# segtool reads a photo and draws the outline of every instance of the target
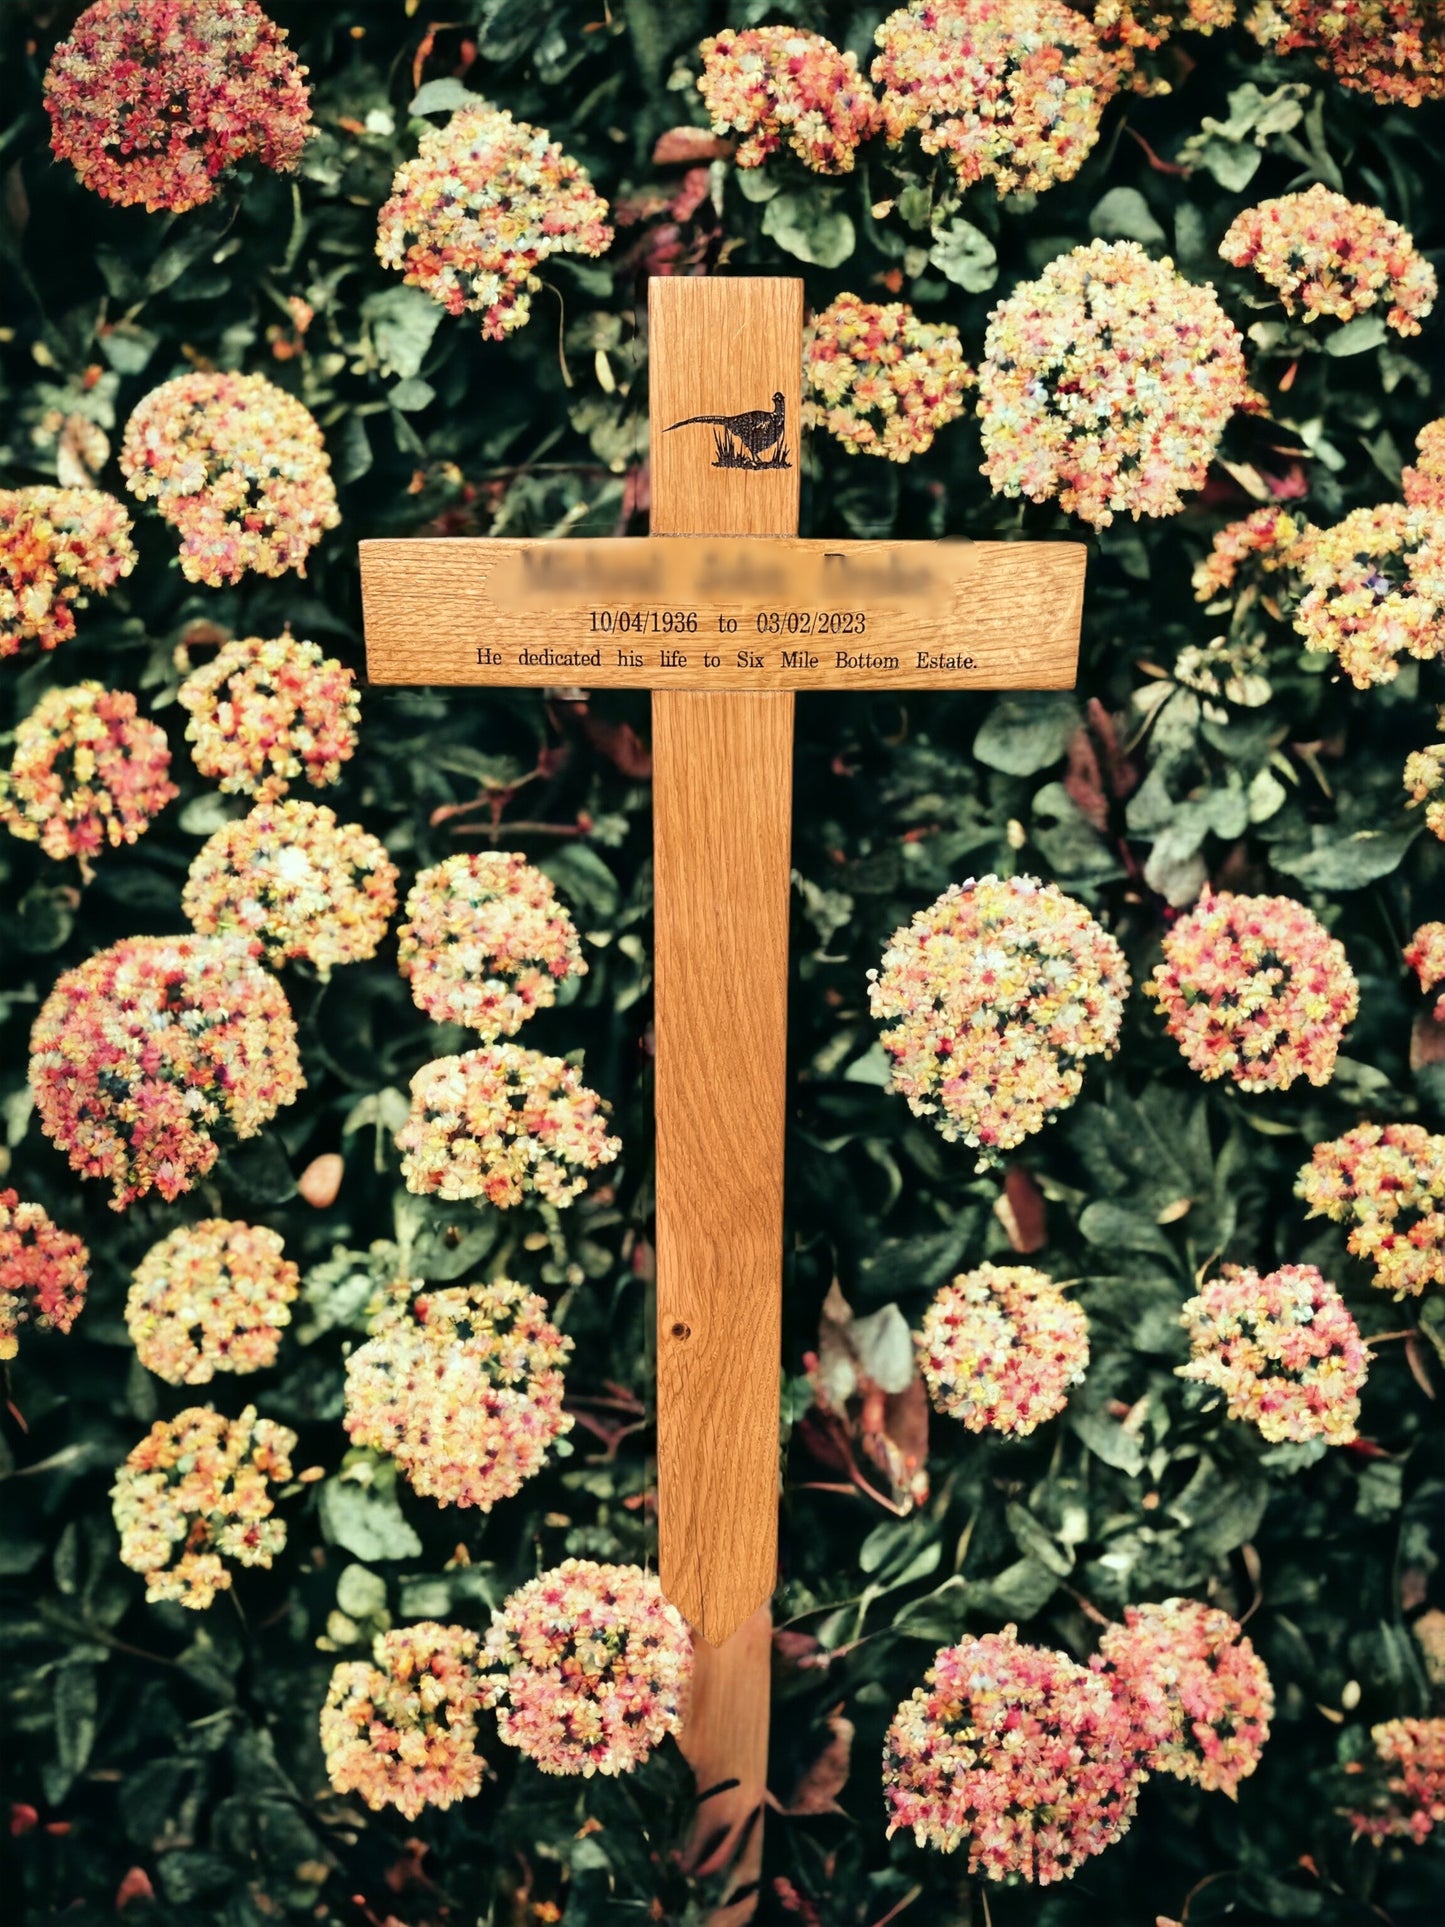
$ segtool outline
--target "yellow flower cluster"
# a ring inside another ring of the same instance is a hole
[[[1333,654],[1358,689],[1395,680],[1405,655],[1428,661],[1445,654],[1445,515],[1399,503],[1354,509],[1332,528],[1306,530],[1294,559],[1305,591],[1294,614],[1295,626],[1313,651]]]
[[[1394,102],[1415,108],[1425,100],[1445,97],[1445,46],[1440,33],[1439,0],[1257,0],[1245,23],[1261,44],[1281,53],[1307,49],[1347,87],[1372,94],[1382,105]]]
[[[1445,922],[1431,921],[1418,926],[1403,952],[1403,962],[1417,974],[1422,992],[1428,993],[1445,983]],[[1435,1006],[1434,1015],[1437,1021],[1445,1022],[1445,996]]]
[[[67,1333],[84,1305],[89,1275],[90,1253],[81,1239],[56,1225],[42,1206],[21,1201],[14,1189],[0,1190],[0,1362],[17,1356],[19,1326],[32,1321],[38,1329]]]
[[[892,1062],[891,1087],[906,1098],[914,1115],[932,1118],[945,1139],[978,1149],[982,1170],[1073,1102],[1082,1086],[1084,1059],[1115,1052],[1130,978],[1119,946],[1076,900],[1037,879],[988,877],[951,888],[891,938],[879,971],[869,972],[872,1015],[891,1022],[881,1041]]]
[[[1348,1226],[1347,1250],[1374,1267],[1374,1284],[1399,1299],[1422,1294],[1431,1284],[1445,1284],[1445,1136],[1433,1135],[1417,1124],[1359,1125],[1336,1140],[1314,1146],[1311,1162],[1300,1171],[1295,1192],[1309,1205],[1309,1213]]]
[[[558,984],[588,972],[577,931],[565,909],[557,901],[551,881],[518,853],[489,852],[455,855],[419,873],[406,899],[405,920],[399,930],[398,964],[418,1007],[439,1022],[453,1022],[478,1031],[487,1039],[513,1035],[536,1010],[554,1005]]]
[[[141,1364],[170,1384],[195,1386],[209,1382],[217,1372],[247,1374],[273,1365],[299,1286],[299,1269],[284,1256],[283,1240],[275,1231],[232,1220],[211,1218],[177,1227],[147,1252],[134,1271],[124,1315]]]
[[[810,325],[805,352],[804,426],[825,428],[851,453],[866,453],[902,463],[929,449],[938,430],[962,414],[964,393],[976,380],[964,358],[957,330],[949,325],[924,323],[906,303],[877,304],[846,293],[837,297]]]
[[[1103,45],[1118,59],[1136,93],[1159,94],[1171,92],[1170,84],[1140,58],[1156,52],[1177,32],[1190,31],[1208,36],[1235,23],[1238,0],[1084,0],[1083,10],[1087,12]]]
[[[1402,472],[1402,493],[1407,504],[1445,516],[1445,416],[1424,425],[1417,436],[1418,463],[1414,466],[1405,466]]]
[[[445,1504],[489,1510],[541,1469],[551,1442],[571,1429],[573,1419],[562,1410],[564,1363],[573,1346],[548,1320],[546,1301],[509,1278],[426,1292],[408,1309],[396,1308],[347,1362],[345,1424],[352,1441],[391,1455],[417,1492]]]
[[[228,793],[247,792],[265,803],[285,795],[292,781],[303,776],[316,788],[336,783],[342,764],[355,753],[360,710],[352,671],[338,660],[324,656],[318,645],[286,636],[274,639],[240,638],[226,642],[212,661],[191,673],[181,684],[177,701],[189,714],[187,735],[197,769]]]
[[[1402,779],[1412,805],[1426,804],[1425,821],[1430,833],[1445,841],[1445,741],[1412,753],[1407,757]]]
[[[95,489],[38,487],[0,491],[0,659],[16,654],[26,641],[36,641],[48,651],[75,634],[74,608],[85,604],[87,590],[102,595],[134,569],[137,555],[131,539],[132,523],[122,504],[113,497]]]
[[[1223,527],[1214,536],[1209,554],[1193,570],[1192,585],[1196,600],[1206,603],[1230,591],[1242,567],[1251,562],[1263,572],[1273,572],[1293,566],[1304,524],[1282,508],[1268,504]]]
[[[925,1313],[919,1345],[919,1367],[935,1406],[976,1433],[990,1430],[1023,1436],[1064,1409],[1070,1386],[1083,1381],[1089,1358],[1088,1323],[1082,1308],[1068,1299],[1046,1274],[1030,1267],[983,1264],[941,1288]]]
[[[985,473],[994,492],[1041,501],[1057,496],[1062,506],[1095,526],[1108,526],[1120,512],[1136,517],[1173,515],[1183,507],[1181,492],[1201,487],[1228,420],[1248,395],[1241,338],[1219,305],[1211,286],[1186,282],[1167,257],[1155,262],[1133,241],[1095,242],[1055,258],[1036,280],[1021,283],[991,314],[978,378]]]
[[[309,551],[341,519],[320,428],[303,403],[258,374],[194,371],[165,382],[143,398],[127,422],[118,460],[132,495],[155,503],[164,519],[181,533],[180,564],[187,581],[216,587],[237,582],[248,571],[275,578],[292,569],[304,576]]]
[[[461,1627],[422,1622],[378,1635],[374,1645],[374,1665],[354,1660],[335,1667],[320,1718],[320,1736],[330,1783],[339,1793],[357,1792],[373,1811],[394,1807],[406,1818],[414,1821],[427,1806],[443,1808],[481,1791],[482,1762],[476,1750],[476,1713],[480,1704],[476,1634]]]
[[[878,106],[851,52],[843,53],[824,37],[784,25],[729,31],[704,40],[698,49],[704,67],[697,84],[716,133],[735,131],[746,136],[737,149],[736,163],[745,169],[758,166],[786,140],[800,161],[818,173],[840,174],[853,170],[857,145],[877,130]]]
[[[259,1417],[250,1405],[234,1421],[206,1407],[190,1407],[170,1419],[160,1419],[120,1466],[111,1494],[122,1562],[145,1576],[149,1601],[173,1600],[191,1609],[205,1609],[234,1582],[229,1565],[269,1567],[287,1539],[285,1523],[276,1518],[272,1488],[290,1482],[296,1435],[285,1427]]]
[[[1218,253],[1236,267],[1252,266],[1267,284],[1276,289],[1286,310],[1292,314],[1298,301],[1308,322],[1322,316],[1348,321],[1388,301],[1387,324],[1403,336],[1419,334],[1421,318],[1431,311],[1438,289],[1435,271],[1418,252],[1410,233],[1374,206],[1355,203],[1318,182],[1306,191],[1266,200],[1238,215],[1224,236]]]
[[[161,809],[179,793],[168,777],[170,753],[164,730],[138,715],[137,699],[129,692],[107,690],[99,682],[87,681],[74,687],[50,689],[17,728],[10,772],[0,776],[0,818],[16,837],[36,842],[54,860],[77,856],[84,871],[107,842],[114,847],[134,843]]]
[[[894,145],[915,130],[925,153],[947,155],[964,187],[990,177],[1001,194],[1018,190],[1040,191],[1075,175],[1097,140],[1103,111],[1118,86],[1119,68],[1085,17],[1059,0],[914,0],[887,17],[877,31],[878,55],[870,71],[882,91],[879,110],[887,137]]]
[[[480,1198],[505,1209],[532,1193],[557,1207],[568,1205],[586,1188],[587,1173],[614,1160],[622,1147],[619,1139],[607,1136],[603,1100],[581,1083],[579,1070],[563,1060],[503,1042],[428,1063],[411,1080],[411,1114],[395,1140],[403,1153],[402,1174],[409,1191],[453,1200]]]
[[[607,203],[596,194],[583,167],[561,150],[548,133],[480,100],[452,114],[445,126],[424,132],[417,157],[401,165],[380,216],[376,252],[385,266],[403,271],[405,283],[421,288],[454,315],[469,311],[481,314],[483,337],[499,340],[528,321],[532,294],[541,285],[536,269],[557,252],[599,256],[610,247],[614,232],[606,223]]]
[[[355,824],[340,824],[331,809],[300,800],[261,803],[244,818],[222,826],[192,860],[182,899],[183,912],[199,934],[257,939],[265,960],[275,966],[296,958],[309,960],[325,982],[333,967],[374,957],[396,905],[397,869],[378,840]]]

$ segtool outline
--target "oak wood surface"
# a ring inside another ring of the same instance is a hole
[[[698,690],[1009,688],[1070,688],[1074,682],[1086,553],[1082,544],[699,539],[677,537],[664,543],[591,539],[553,541],[422,539],[360,544],[369,674],[374,683],[522,686],[569,684]],[[724,470],[729,486],[766,483],[769,476]],[[724,494],[715,506],[719,517],[751,507]],[[705,506],[706,481],[692,491]]]
[[[689,1870],[701,1876],[729,1869],[728,1894],[755,1882],[761,1869],[769,1735],[772,1623],[770,1607],[764,1604],[719,1648],[700,1642],[695,1650],[695,1667],[690,1705],[680,1744],[693,1770],[699,1795],[732,1781],[737,1782],[702,1802],[686,1858]],[[757,1898],[751,1896],[724,1906],[711,1916],[710,1927],[738,1927],[752,1916]]]

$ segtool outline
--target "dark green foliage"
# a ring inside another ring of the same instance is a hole
[[[1155,1919],[1426,1923],[1445,1906],[1439,1847],[1352,1847],[1341,1809],[1371,1722],[1432,1709],[1414,1622],[1441,1598],[1445,1325],[1437,1305],[1394,1307],[1291,1196],[1310,1146],[1366,1117],[1445,1123],[1445,1079],[1410,1038],[1423,1006],[1399,949],[1419,921],[1445,913],[1445,853],[1403,806],[1403,757],[1429,739],[1445,683],[1434,663],[1364,696],[1329,676],[1284,623],[1267,625],[1268,702],[1211,714],[1171,669],[1225,623],[1192,602],[1188,575],[1218,525],[1248,511],[1250,474],[1295,479],[1316,522],[1394,495],[1417,429],[1443,408],[1438,313],[1408,348],[1372,325],[1311,336],[1214,250],[1242,206],[1317,177],[1386,208],[1441,262],[1442,110],[1382,110],[1302,61],[1270,64],[1242,33],[1183,40],[1170,96],[1117,102],[1082,173],[1037,201],[956,195],[945,168],[873,145],[850,180],[822,183],[788,158],[745,178],[723,169],[686,219],[667,210],[682,175],[649,159],[660,133],[701,116],[689,77],[702,33],[778,17],[760,4],[507,0],[449,10],[390,0],[276,0],[311,73],[318,133],[295,182],[259,172],[181,218],[109,209],[49,160],[39,75],[75,7],[15,0],[0,7],[0,483],[50,481],[67,415],[118,431],[142,394],[195,360],[265,372],[302,396],[325,428],[345,514],[305,579],[188,589],[165,526],[137,511],[141,565],[56,655],[0,664],[8,728],[56,681],[92,676],[141,693],[170,732],[182,797],[135,848],[103,857],[91,886],[8,836],[1,847],[6,1180],[89,1240],[96,1261],[90,1303],[68,1339],[22,1334],[0,1464],[0,1675],[7,1693],[0,1787],[15,1809],[2,1917],[95,1927],[116,1917],[158,1924],[703,1921],[710,1896],[677,1871],[691,1783],[671,1743],[630,1783],[547,1781],[482,1730],[492,1774],[480,1800],[409,1826],[328,1791],[315,1726],[330,1667],[389,1621],[449,1616],[478,1625],[512,1585],[565,1555],[649,1557],[648,806],[645,702],[440,691],[364,695],[362,750],[327,801],[383,838],[405,872],[496,835],[546,865],[589,939],[590,976],[523,1041],[585,1056],[587,1080],[612,1101],[625,1157],[571,1212],[495,1214],[410,1199],[390,1143],[411,1073],[463,1039],[422,1019],[384,952],[321,985],[289,970],[309,1088],[262,1139],[232,1149],[195,1196],[114,1216],[38,1134],[24,1092],[27,1028],[58,971],[118,937],[179,928],[179,888],[198,842],[232,812],[193,772],[172,704],[188,625],[310,636],[359,665],[358,536],[644,532],[645,377],[635,295],[648,268],[726,261],[803,267],[811,304],[887,282],[980,355],[986,312],[1016,281],[1090,234],[1135,236],[1221,290],[1273,412],[1237,421],[1205,495],[1171,523],[1119,523],[1094,541],[1078,697],[806,698],[798,706],[794,1011],[784,1415],[788,1452],[772,1791],[786,1807],[844,1718],[857,1730],[835,1811],[769,1816],[761,1919],[847,1927],[984,1920],[962,1865],[886,1839],[877,1772],[884,1725],[941,1643],[1009,1621],[1082,1657],[1121,1605],[1185,1592],[1247,1614],[1280,1700],[1273,1741],[1237,1803],[1156,1779],[1130,1837],[1060,1889],[989,1891],[996,1927],[1150,1927]],[[1065,1416],[1022,1443],[978,1440],[935,1417],[927,1504],[899,1518],[850,1481],[888,1489],[882,1470],[818,1418],[804,1374],[833,1279],[860,1318],[893,1305],[915,1326],[933,1290],[967,1264],[1010,1257],[1001,1188],[889,1096],[864,981],[890,933],[952,880],[1011,869],[1052,877],[1104,916],[1145,978],[1167,919],[1203,880],[1298,894],[1346,941],[1363,1002],[1332,1086],[1261,1097],[1199,1084],[1136,992],[1117,1061],[1090,1071],[1081,1103],[1019,1156],[1006,1194],[1016,1222],[1042,1220],[1037,1264],[1080,1285],[1094,1361]],[[156,1416],[195,1401],[140,1370],[120,1318],[130,1267],[170,1226],[207,1211],[252,1216],[281,1230],[307,1286],[275,1371],[207,1388],[224,1411],[254,1402],[301,1433],[286,1553],[204,1614],[153,1606],[118,1560],[107,1495],[115,1465]],[[575,1341],[573,1449],[487,1519],[420,1501],[341,1433],[342,1358],[361,1330],[380,1239],[434,1283],[505,1264],[546,1292]],[[627,218],[608,260],[557,262],[523,333],[490,345],[374,262],[374,214],[425,113],[456,105],[464,83],[559,137]],[[1270,1448],[1179,1379],[1178,1308],[1204,1265],[1318,1262],[1370,1332],[1421,1330],[1379,1348],[1356,1449]],[[970,419],[905,469],[805,446],[804,532],[912,536],[1066,533],[1061,516],[989,497]],[[880,10],[805,5],[784,12],[865,54]],[[295,1179],[323,1151],[347,1158],[336,1204],[306,1205]],[[292,354],[291,295],[316,308],[303,355]]]

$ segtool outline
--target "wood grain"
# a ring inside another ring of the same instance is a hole
[[[738,1782],[702,1802],[686,1856],[687,1870],[701,1876],[729,1869],[728,1893],[756,1882],[761,1870],[769,1737],[772,1619],[768,1605],[760,1606],[725,1644],[717,1648],[700,1641],[695,1648],[695,1670],[688,1716],[679,1743],[692,1768],[699,1795],[732,1780]],[[738,1927],[753,1915],[755,1895],[723,1906],[711,1916],[710,1927]]]
[[[363,542],[360,547],[369,676],[377,684],[626,687],[684,690],[1066,688],[1074,683],[1087,550],[1073,543],[870,542],[790,539],[688,539],[679,535],[663,543],[584,538],[562,542],[435,539]],[[722,517],[748,506],[725,496],[715,507]],[[765,482],[769,477],[726,471],[729,483]]]

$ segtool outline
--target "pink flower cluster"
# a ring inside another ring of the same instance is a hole
[[[385,267],[402,270],[406,284],[420,287],[452,314],[480,313],[483,337],[500,340],[529,320],[532,293],[541,285],[536,270],[555,253],[602,256],[612,244],[613,231],[606,223],[607,203],[596,194],[584,169],[546,133],[480,100],[452,114],[445,126],[424,132],[417,157],[402,164],[380,214],[377,253]]]
[[[1371,1355],[1339,1293],[1313,1266],[1287,1265],[1264,1276],[1249,1268],[1227,1266],[1182,1307],[1180,1319],[1190,1338],[1192,1358],[1177,1374],[1223,1391],[1230,1417],[1254,1424],[1269,1443],[1322,1440],[1331,1445],[1347,1444],[1355,1440],[1361,1393]]]
[[[316,644],[286,636],[274,639],[246,638],[227,641],[212,661],[191,673],[180,686],[178,701],[191,717],[186,729],[197,769],[228,793],[245,792],[266,803],[285,795],[293,781],[303,777],[316,788],[336,783],[343,763],[355,753],[360,712],[353,672],[336,659],[325,657]]]
[[[1445,1136],[1433,1135],[1417,1124],[1362,1124],[1335,1140],[1316,1145],[1310,1162],[1299,1174],[1295,1192],[1309,1205],[1309,1213],[1348,1226],[1347,1250],[1374,1267],[1374,1284],[1399,1299],[1422,1294],[1430,1284],[1445,1284]]]
[[[1425,424],[1417,436],[1418,464],[1402,469],[1402,490],[1405,502],[1411,506],[1429,510],[1438,515],[1445,515],[1445,416]]]
[[[971,1432],[995,1431],[1023,1436],[1064,1409],[1070,1387],[1083,1381],[1089,1358],[1088,1323],[1082,1308],[1067,1298],[1045,1273],[1026,1266],[998,1266],[988,1262],[953,1279],[938,1292],[925,1314],[919,1341],[919,1367],[936,1409],[961,1421]]]
[[[1193,570],[1192,586],[1197,601],[1208,602],[1232,589],[1242,567],[1251,561],[1263,572],[1274,572],[1292,565],[1304,524],[1282,508],[1268,504],[1223,527],[1214,536],[1208,556]]]
[[[298,164],[309,130],[309,99],[304,73],[279,29],[252,0],[93,0],[55,51],[44,81],[54,152],[72,164],[83,183],[113,203],[179,212],[212,200],[219,177],[250,157],[270,168],[291,172]]]
[[[37,487],[0,491],[0,659],[16,654],[26,641],[37,641],[47,651],[74,637],[74,609],[85,604],[87,591],[102,595],[133,570],[136,560],[130,517],[119,500],[97,489]]]
[[[1445,922],[1431,921],[1418,926],[1403,952],[1403,962],[1417,974],[1422,992],[1428,993],[1445,983]],[[1445,1024],[1445,995],[1435,1005],[1434,1018]]]
[[[38,1328],[68,1332],[84,1305],[91,1257],[82,1240],[56,1226],[42,1206],[21,1202],[13,1188],[0,1191],[0,1362],[17,1356],[19,1326],[32,1320]]]
[[[1111,52],[1129,76],[1134,91],[1147,94],[1171,92],[1170,84],[1154,71],[1152,64],[1139,65],[1140,57],[1156,52],[1178,31],[1192,31],[1207,36],[1232,25],[1236,17],[1236,0],[1084,0],[1084,7],[1104,47]]]
[[[1422,1843],[1436,1827],[1445,1826],[1445,1717],[1398,1719],[1375,1725],[1370,1732],[1385,1782],[1369,1805],[1350,1814],[1356,1838],[1365,1837],[1377,1842],[1396,1837]]]
[[[1220,246],[1220,255],[1236,267],[1252,266],[1267,284],[1276,289],[1286,310],[1293,315],[1297,301],[1308,322],[1325,315],[1346,322],[1388,301],[1387,324],[1404,337],[1420,333],[1420,319],[1431,311],[1439,288],[1434,270],[1416,249],[1412,235],[1374,206],[1354,203],[1319,182],[1306,191],[1263,201],[1235,217]]]
[[[1096,527],[1108,526],[1121,511],[1134,517],[1171,515],[1182,509],[1181,491],[1200,488],[1228,420],[1248,397],[1241,338],[1209,287],[1184,281],[1168,258],[1154,262],[1135,241],[1094,242],[1056,258],[1036,280],[1020,283],[990,316],[979,380],[985,475],[996,493],[1042,501],[1052,498]]]
[[[1438,0],[1277,0],[1258,0],[1245,23],[1261,44],[1281,54],[1307,49],[1347,87],[1372,94],[1379,103],[1418,107],[1424,100],[1445,97],[1445,47],[1439,31]]]
[[[853,170],[856,147],[878,129],[878,106],[851,53],[843,53],[824,37],[784,25],[725,32],[702,41],[699,50],[704,68],[697,84],[716,133],[735,131],[746,137],[737,149],[736,164],[747,169],[760,165],[786,141],[802,162],[818,173],[839,174]]]
[[[967,1844],[968,1871],[998,1881],[1019,1879],[1042,1885],[1073,1876],[1082,1862],[1116,1842],[1130,1826],[1143,1773],[1131,1749],[1129,1722],[1104,1679],[1061,1653],[1019,1643],[1014,1625],[938,1650],[921,1686],[898,1709],[885,1737],[883,1779],[890,1833],[910,1829],[918,1844],[949,1853]]]
[[[114,847],[134,843],[153,819],[179,793],[168,777],[170,754],[164,730],[138,715],[136,698],[128,692],[108,690],[93,680],[75,687],[50,689],[17,728],[10,772],[0,776],[0,819],[19,838],[38,842],[47,855],[58,861],[77,856],[84,871],[107,842]]]
[[[286,997],[245,944],[231,940],[188,936],[131,938],[98,953],[61,976],[40,1009],[30,1039],[30,1078],[43,1131],[66,1153],[75,1172],[111,1181],[117,1211],[154,1188],[171,1201],[213,1168],[219,1151],[211,1130],[222,1125],[241,1138],[250,1137],[303,1087],[295,1027]]]
[[[1403,782],[1412,805],[1426,804],[1425,821],[1427,829],[1437,838],[1445,841],[1445,741],[1411,753],[1406,760],[1403,773]]]
[[[518,853],[489,852],[455,855],[419,873],[407,897],[397,959],[417,1006],[439,1022],[453,1022],[475,1030],[489,1040],[514,1034],[535,1011],[555,1005],[558,984],[587,973],[578,934],[566,910],[558,903],[550,880]]]
[[[1246,1091],[1286,1089],[1301,1075],[1317,1086],[1329,1083],[1344,1029],[1358,1013],[1358,986],[1343,948],[1305,907],[1291,898],[1238,895],[1206,889],[1193,910],[1181,917],[1163,938],[1164,959],[1144,987],[1191,1068],[1207,1081],[1229,1076]]]
[[[501,1042],[424,1065],[411,1081],[411,1115],[395,1139],[403,1154],[402,1175],[409,1191],[454,1200],[480,1198],[505,1209],[532,1193],[557,1207],[568,1205],[586,1188],[587,1173],[617,1158],[621,1140],[607,1136],[603,1100],[581,1083],[579,1071],[564,1060]]]
[[[127,422],[118,459],[130,492],[140,500],[155,502],[163,518],[181,533],[180,564],[187,581],[215,587],[238,582],[248,571],[275,578],[292,569],[304,576],[307,557],[324,532],[339,524],[336,494],[320,428],[302,402],[257,374],[193,371],[161,384],[142,399]]]
[[[141,1364],[170,1384],[194,1386],[209,1382],[217,1372],[247,1374],[273,1365],[300,1284],[297,1266],[285,1257],[282,1239],[275,1231],[233,1220],[210,1218],[175,1228],[148,1251],[134,1271],[125,1307],[125,1320]]]
[[[550,1775],[617,1775],[635,1770],[666,1737],[681,1730],[692,1676],[692,1642],[683,1619],[664,1596],[657,1577],[637,1567],[570,1558],[514,1591],[493,1618],[484,1648],[483,1704],[497,1709],[498,1736]]]
[[[978,1149],[980,1170],[1038,1130],[1079,1095],[1085,1058],[1115,1053],[1129,979],[1121,948],[1076,900],[1037,879],[988,877],[951,888],[892,936],[879,971],[869,972],[871,1013],[893,1025],[882,1033],[882,1045],[893,1061],[891,1082],[917,1116],[933,1118],[944,1139]]]
[[[563,1365],[573,1346],[549,1321],[545,1300],[510,1279],[499,1278],[487,1283],[431,1291],[384,1317],[374,1335],[351,1355],[347,1365],[344,1425],[352,1441],[392,1456],[416,1491],[441,1503],[489,1510],[541,1469],[551,1442],[571,1429],[573,1419],[563,1411]]]
[[[335,1667],[320,1718],[320,1736],[330,1783],[340,1793],[358,1793],[374,1812],[391,1806],[412,1821],[428,1806],[443,1808],[481,1791],[482,1765],[476,1750],[476,1713],[481,1703],[477,1666],[477,1634],[461,1627],[422,1622],[379,1635],[374,1644],[374,1664],[349,1661]]]
[[[1429,661],[1445,654],[1445,517],[1402,502],[1354,509],[1332,528],[1308,530],[1298,546],[1296,562],[1305,592],[1294,615],[1295,626],[1313,651],[1333,654],[1358,689],[1395,680],[1403,655]]]
[[[254,938],[267,962],[277,966],[289,960],[306,958],[325,982],[333,967],[374,957],[396,906],[397,870],[381,843],[358,825],[340,824],[332,810],[300,800],[261,803],[245,817],[222,826],[192,860],[182,899],[183,913],[200,934]]]
[[[911,0],[879,26],[872,79],[883,89],[880,108],[884,131],[894,145],[916,130],[925,153],[948,155],[964,188],[990,177],[1000,194],[1020,190],[1040,191],[1075,175],[1097,140],[1103,110],[1117,88],[1120,69],[1083,15],[1058,0]]]
[[[1238,1783],[1256,1770],[1270,1730],[1275,1701],[1267,1670],[1238,1623],[1225,1611],[1178,1598],[1126,1609],[1123,1625],[1112,1625],[1103,1633],[1094,1666],[1109,1682],[1134,1727],[1136,1747],[1149,1768],[1236,1798]]]
[[[296,1435],[287,1428],[259,1417],[250,1405],[234,1421],[206,1407],[193,1407],[157,1422],[121,1465],[111,1494],[122,1562],[145,1576],[149,1601],[173,1600],[188,1608],[205,1609],[234,1582],[228,1563],[268,1568],[287,1540],[285,1522],[275,1517],[274,1487],[290,1483]]]
[[[803,411],[804,426],[825,428],[851,453],[866,453],[902,463],[930,448],[937,431],[963,413],[965,391],[975,383],[975,374],[964,359],[957,330],[950,325],[924,323],[906,303],[877,304],[845,292],[816,316],[808,332],[804,369],[807,394]]]

